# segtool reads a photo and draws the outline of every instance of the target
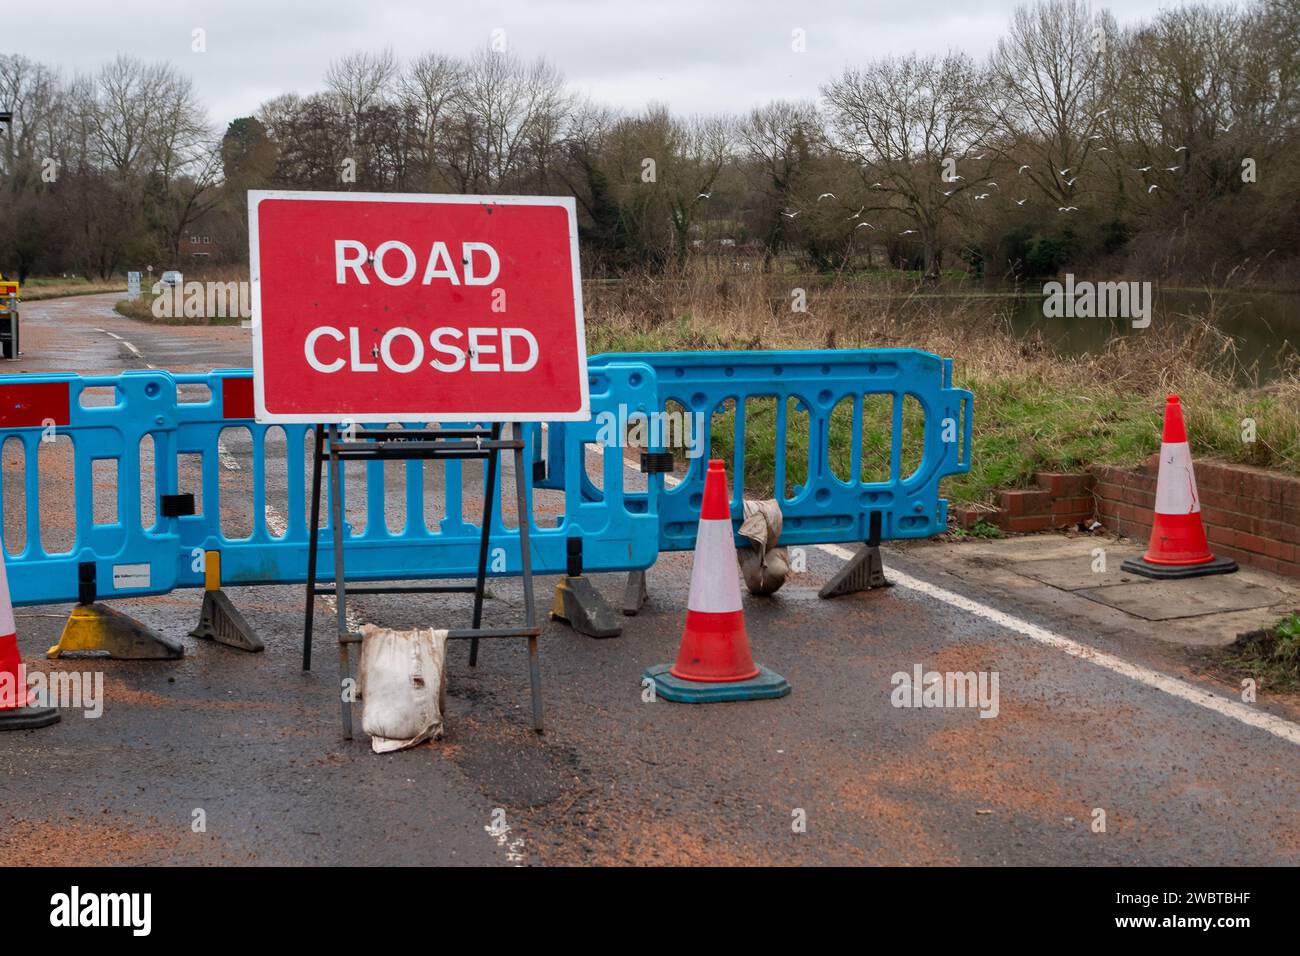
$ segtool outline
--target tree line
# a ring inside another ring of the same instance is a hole
[[[1256,0],[1244,6],[1192,4],[1125,27],[1081,0],[1041,0],[1017,9],[991,54],[980,63],[965,53],[889,55],[848,67],[821,87],[817,101],[770,101],[744,115],[680,115],[655,102],[638,112],[619,111],[572,92],[554,65],[486,47],[465,58],[430,52],[401,63],[390,50],[354,53],[328,64],[320,93],[279,95],[215,133],[189,79],[172,67],[119,56],[94,75],[64,78],[57,69],[14,55],[0,56],[0,107],[15,114],[8,134],[0,136],[0,271],[22,275],[73,271],[105,277],[144,261],[177,266],[183,238],[197,228],[216,239],[217,258],[239,264],[247,259],[246,191],[252,188],[570,195],[577,197],[585,269],[594,276],[682,268],[695,255],[749,256],[763,268],[911,268],[933,279],[949,268],[992,277],[1033,277],[1072,267],[1210,278],[1247,265],[1293,277],[1300,254],[1300,0]]]

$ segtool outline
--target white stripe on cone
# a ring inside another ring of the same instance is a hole
[[[709,613],[731,613],[742,609],[732,524],[729,519],[701,519],[698,528],[688,602],[688,610]]]
[[[1199,513],[1201,509],[1198,496],[1190,450],[1187,442],[1174,443],[1162,443],[1154,512],[1169,515],[1183,515]]]
[[[0,554],[0,637],[8,637],[14,635],[16,631],[4,557]]]

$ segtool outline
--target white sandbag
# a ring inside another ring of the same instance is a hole
[[[743,501],[743,521],[737,533],[749,542],[748,546],[738,549],[739,564],[748,590],[754,595],[767,595],[775,592],[782,586],[790,570],[787,549],[778,546],[783,517],[778,502],[774,499],[759,501],[747,499]]]
[[[383,753],[414,746],[428,739],[441,739],[444,729],[443,720],[446,704],[446,630],[422,629],[399,631],[368,624],[361,627],[362,646],[359,670],[359,690],[363,705],[362,729],[370,735],[373,752]]]

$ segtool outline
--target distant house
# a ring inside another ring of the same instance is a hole
[[[216,251],[216,247],[211,237],[206,234],[195,233],[181,238],[179,245],[179,255],[184,258],[205,258],[214,255]]]

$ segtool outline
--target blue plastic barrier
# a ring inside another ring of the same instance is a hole
[[[224,584],[294,583],[306,580],[311,425],[263,426],[252,420],[251,371],[219,370],[207,374],[129,373],[114,377],[30,376],[21,381],[44,383],[73,402],[84,387],[113,384],[121,397],[112,407],[75,410],[54,422],[55,434],[71,438],[76,464],[76,546],[67,555],[50,555],[40,547],[38,517],[42,496],[64,491],[41,486],[35,456],[29,450],[23,484],[28,533],[24,551],[7,559],[15,603],[50,603],[78,599],[80,565],[92,561],[98,568],[96,592],[102,598],[144,595],[203,585],[203,550],[220,550]],[[627,483],[634,479],[617,455],[583,455],[598,439],[599,420],[564,429],[563,493],[558,502],[537,503],[529,482],[530,538],[534,574],[564,573],[569,536],[583,538],[585,565],[594,572],[644,568],[655,561],[658,518],[645,496],[629,501]],[[478,523],[465,520],[462,462],[437,464],[416,461],[400,464],[406,515],[400,531],[387,528],[384,463],[365,463],[364,529],[345,528],[345,560],[349,580],[473,576],[480,544]],[[616,363],[591,372],[590,394],[593,413],[624,405],[649,409],[654,401],[653,372],[642,363]],[[139,440],[146,432],[155,438],[157,495],[194,494],[194,513],[159,517],[148,530],[140,522]],[[90,461],[103,458],[118,460],[118,523],[92,527]],[[490,575],[518,574],[517,516],[503,513],[500,481],[493,508]],[[283,427],[285,475],[277,497],[288,500],[283,509],[268,509],[268,432]],[[14,434],[30,449],[40,442],[43,427],[31,415],[7,416],[0,409],[0,441]],[[232,494],[251,510],[251,533],[236,538],[222,530],[223,509],[229,517]],[[332,567],[328,497],[321,508],[327,522],[318,545],[322,581]],[[149,585],[141,587],[142,573],[115,587],[113,568],[144,561],[150,565]],[[601,476],[600,500],[582,500],[580,474],[589,482],[584,464]],[[525,424],[526,461],[540,442],[542,424]],[[428,493],[446,513],[432,528],[425,521]],[[0,391],[0,405],[23,406],[22,395]],[[203,401],[178,401],[178,391],[205,390]],[[437,487],[427,487],[424,468],[441,470]],[[344,471],[345,516],[357,514],[346,498],[351,464]],[[538,511],[554,511],[554,525],[539,524]],[[197,456],[197,466],[181,467],[177,456]],[[467,513],[477,516],[482,505],[472,504]],[[244,433],[237,444],[229,429]]]
[[[943,532],[947,523],[947,501],[939,497],[939,481],[946,475],[969,472],[973,398],[969,391],[951,387],[952,361],[916,349],[801,350],[797,351],[660,353],[634,357],[655,369],[658,388],[656,410],[666,410],[670,404],[698,415],[703,427],[700,456],[690,460],[688,472],[657,496],[661,551],[693,549],[707,458],[716,456],[714,412],[729,401],[734,422],[733,452],[727,466],[733,483],[732,518],[740,520],[743,502],[748,399],[768,399],[774,406],[775,493],[783,514],[782,545],[866,541],[872,512],[880,512],[882,539],[921,538]],[[866,398],[879,395],[890,399],[888,476],[883,480],[863,480],[864,439],[885,425],[864,419]],[[913,472],[904,475],[905,398],[914,398],[924,416],[921,460]],[[851,416],[840,413],[851,443],[847,477],[836,476],[831,463],[832,415],[846,399],[851,405]],[[807,459],[796,470],[806,478],[785,493],[796,464],[789,459],[790,446],[803,441],[801,428],[796,436],[789,419],[791,408],[807,417]],[[589,361],[592,369],[625,362],[634,356],[618,353],[597,356]]]
[[[533,572],[564,573],[569,537],[581,538],[586,571],[640,570],[653,564],[658,551],[693,548],[706,454],[694,459],[683,476],[642,475],[622,454],[626,425],[676,404],[702,417],[701,448],[714,451],[714,412],[728,402],[735,422],[731,455],[734,518],[740,518],[749,399],[769,399],[772,407],[776,487],[784,516],[783,545],[866,540],[872,513],[880,513],[883,538],[920,538],[945,530],[947,507],[937,493],[941,477],[970,470],[971,394],[951,386],[951,361],[911,349],[888,350],[626,354],[596,356],[590,360],[591,422],[524,426]],[[253,421],[251,371],[234,369],[201,374],[134,371],[115,376],[35,375],[0,377],[0,442],[14,437],[23,445],[22,500],[26,543],[6,560],[15,604],[76,601],[92,568],[95,594],[103,598],[165,593],[175,587],[203,586],[203,551],[220,550],[224,584],[296,583],[306,579],[311,425],[265,426]],[[345,562],[350,581],[473,576],[480,531],[467,517],[462,462],[390,462],[386,488],[385,462],[351,463],[344,470]],[[71,438],[75,492],[68,520],[75,539],[70,551],[54,554],[41,540],[40,512],[67,505],[59,475],[39,466],[42,442]],[[519,573],[513,497],[499,487],[493,509],[489,574]],[[105,460],[116,463],[115,521],[94,523],[93,464]],[[911,397],[924,417],[916,468],[905,475],[905,399]],[[863,479],[863,450],[888,427],[887,475]],[[831,458],[832,433],[848,437],[847,475],[836,475]],[[222,529],[223,512],[248,516],[252,529],[241,537]],[[870,421],[866,412],[871,395],[890,401],[889,423]],[[111,404],[82,406],[86,389],[114,388]],[[332,530],[327,523],[320,539],[321,571],[331,569]],[[389,529],[387,504],[396,499],[406,503],[401,528]],[[365,469],[365,492],[348,501],[349,472]],[[274,429],[283,431],[284,455],[268,454]],[[790,448],[805,444],[807,463],[790,460]],[[436,503],[445,514],[431,525],[425,507]],[[152,440],[153,461],[142,466],[141,447]],[[792,427],[791,412],[807,418],[807,429]],[[155,506],[146,526],[141,497]],[[183,508],[185,494],[194,494],[194,514]],[[5,499],[0,514],[20,504]]]
[[[166,371],[129,371],[116,376],[81,377],[69,374],[39,374],[0,377],[0,438],[7,446],[12,438],[22,444],[22,500],[6,495],[0,505],[0,517],[9,528],[8,509],[22,503],[25,540],[21,552],[5,557],[13,603],[17,605],[77,599],[83,575],[93,570],[95,592],[104,597],[166,593],[176,585],[176,555],[180,540],[173,521],[154,508],[155,518],[147,527],[142,516],[141,478],[160,495],[173,493],[176,481],[175,439],[177,423],[176,385]],[[42,499],[46,500],[44,511],[74,537],[69,551],[54,552],[41,527]],[[112,462],[116,471],[115,493],[107,499],[103,488],[95,489],[95,462]],[[71,436],[71,475],[54,466],[52,449]],[[96,523],[95,490],[102,504],[114,504],[115,520]],[[147,472],[141,464],[141,447],[147,435],[153,440],[153,462]],[[108,388],[113,390],[109,403],[95,404]]]

